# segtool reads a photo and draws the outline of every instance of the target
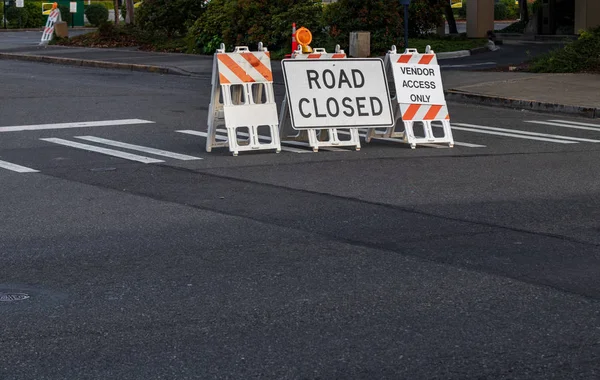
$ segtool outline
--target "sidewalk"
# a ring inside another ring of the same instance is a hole
[[[490,72],[442,70],[443,79],[447,100],[494,106],[560,113],[596,118],[600,118],[600,75],[584,74],[536,74],[513,72]],[[212,56],[144,52],[129,48],[117,49],[101,49],[53,46],[43,48],[32,46],[4,49],[0,47],[0,59],[13,59],[82,66],[119,69],[210,78],[212,71]],[[280,65],[273,63],[273,70],[277,83],[282,83]]]
[[[129,48],[117,49],[91,48],[52,46],[45,47],[33,46],[19,47],[7,49],[0,49],[0,59],[12,59],[82,66],[121,69],[152,72],[167,74],[192,75],[205,77],[211,75],[212,67],[212,56],[144,52]]]
[[[473,81],[460,83],[460,79],[455,77],[445,83],[447,100],[454,100],[485,105],[489,105],[531,110],[555,112],[594,118],[600,118],[600,75],[588,74],[540,74],[501,72],[496,73],[466,72],[467,76]]]

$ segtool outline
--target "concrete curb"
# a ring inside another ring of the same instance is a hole
[[[575,106],[529,100],[506,98],[477,94],[456,90],[445,90],[446,100],[451,100],[475,104],[516,109],[522,109],[543,112],[559,113],[561,114],[572,115],[589,118],[600,118],[600,108],[587,107],[581,106]]]
[[[129,64],[113,62],[65,58],[37,55],[32,55],[5,53],[0,53],[0,59],[4,59],[25,61],[49,63],[76,66],[115,69],[165,74],[169,74],[191,76],[191,74],[184,71],[166,67],[135,64]]]
[[[465,57],[486,52],[491,51],[486,45],[481,47],[475,48],[468,50],[461,50],[457,51],[447,52],[436,53],[436,55],[439,60],[459,58]],[[502,41],[498,41],[497,45],[502,45]]]

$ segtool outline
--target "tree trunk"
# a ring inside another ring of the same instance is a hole
[[[118,25],[119,23],[120,14],[119,7],[119,0],[114,0],[114,5],[115,21],[115,25]]]
[[[521,20],[527,23],[529,22],[528,5],[528,1],[526,0],[520,0],[519,4],[521,11]]]
[[[449,28],[449,33],[452,34],[458,34],[458,32],[456,23],[450,1],[445,1],[444,9],[445,13],[446,21],[448,22]]]
[[[126,5],[127,9],[126,14],[126,24],[134,24],[134,5],[133,0],[126,0]]]

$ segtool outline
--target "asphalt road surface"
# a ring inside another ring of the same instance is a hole
[[[457,146],[451,149],[441,145],[412,149],[401,143],[375,140],[358,151],[335,149],[314,153],[307,147],[285,144],[282,152],[241,153],[234,158],[225,150],[204,151],[205,138],[179,131],[205,131],[211,84],[206,79],[6,61],[0,61],[0,267],[1,379],[596,379],[600,377],[600,121],[449,103]],[[276,84],[276,95],[280,100],[284,87]]]

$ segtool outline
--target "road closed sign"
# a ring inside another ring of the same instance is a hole
[[[393,126],[394,122],[390,97],[383,63],[382,59],[330,59],[308,60],[291,59],[282,61],[283,70],[292,125],[293,129],[348,128],[360,127],[364,128],[387,127]]]
[[[393,65],[393,70],[394,78],[398,100],[398,103],[405,104],[445,104],[445,100],[440,69],[437,64],[423,64],[426,60],[421,60],[421,64],[414,64],[410,63],[404,64],[401,62]]]

